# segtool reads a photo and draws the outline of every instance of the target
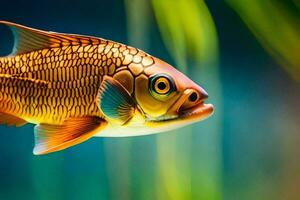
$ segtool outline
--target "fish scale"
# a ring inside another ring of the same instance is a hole
[[[0,22],[11,29],[15,38],[13,50],[9,56],[0,59],[0,124],[22,126],[28,122],[36,124],[34,128],[35,144],[33,153],[39,155],[61,150],[80,143],[94,136],[108,136],[119,137],[150,134],[169,130],[201,120],[213,113],[213,105],[202,103],[209,96],[203,89],[170,65],[135,48],[115,42],[90,36],[76,35],[43,31],[4,21]]]
[[[21,77],[34,79],[48,82],[47,88],[39,87],[24,87],[21,84],[22,92],[15,86],[6,87],[1,80],[0,84],[1,90],[7,95],[6,97],[11,103],[7,107],[1,106],[5,112],[16,114],[32,121],[42,121],[46,123],[62,123],[65,118],[72,117],[78,117],[86,115],[93,115],[102,116],[95,108],[95,99],[102,80],[104,75],[114,75],[118,68],[127,66],[133,61],[135,56],[141,59],[148,56],[142,52],[138,56],[139,50],[124,45],[108,42],[104,44],[80,46],[69,46],[62,48],[56,48],[44,49],[15,56],[16,57],[5,57],[0,59],[0,74],[7,74]],[[33,102],[31,98],[33,94],[35,97]],[[0,97],[0,104],[4,101]],[[17,103],[17,106],[13,105]]]

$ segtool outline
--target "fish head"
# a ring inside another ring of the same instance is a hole
[[[205,104],[204,101],[208,98],[208,94],[204,89],[170,65],[156,58],[153,58],[153,64],[146,66],[142,66],[138,63],[131,63],[127,70],[125,69],[118,72],[112,77],[105,77],[99,93],[99,102],[100,108],[105,117],[109,125],[106,132],[101,132],[100,136],[128,136],[143,135],[167,131],[187,125],[204,119],[210,116],[213,112],[213,108],[212,104]]]
[[[145,121],[144,126],[148,129],[154,132],[158,132],[170,130],[205,119],[213,113],[213,108],[212,104],[205,104],[204,101],[209,97],[205,90],[182,73],[180,72],[170,65],[156,58],[154,64],[144,69],[144,73],[135,78],[135,82],[134,97],[136,102],[144,117]]]

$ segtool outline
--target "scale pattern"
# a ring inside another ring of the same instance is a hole
[[[101,39],[98,42],[94,40],[89,43],[77,45],[71,44],[66,46],[56,47],[26,53],[19,55],[0,58],[0,112],[11,114],[36,123],[62,123],[64,119],[71,117],[92,116],[103,116],[95,101],[97,93],[104,75],[112,76],[117,72],[124,70],[129,70],[133,78],[141,74],[145,68],[154,64],[154,58],[140,50],[121,44]]]

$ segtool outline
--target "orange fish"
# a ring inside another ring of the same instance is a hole
[[[95,37],[43,31],[4,21],[0,21],[0,23],[9,27],[13,32],[15,41],[12,53],[5,57],[0,57],[0,123],[19,126],[29,123],[37,124],[34,129],[35,139],[35,145],[33,153],[37,155],[58,151],[82,142],[94,136],[117,137],[143,135],[161,132],[173,129],[205,119],[213,113],[213,105],[203,103],[208,97],[206,92],[183,74],[168,64],[136,48],[100,38]]]

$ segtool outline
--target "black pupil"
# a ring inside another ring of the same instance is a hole
[[[166,84],[163,82],[159,82],[157,86],[160,90],[164,90],[166,88]]]
[[[189,100],[192,102],[195,102],[198,98],[198,96],[196,92],[194,92],[189,96]]]

